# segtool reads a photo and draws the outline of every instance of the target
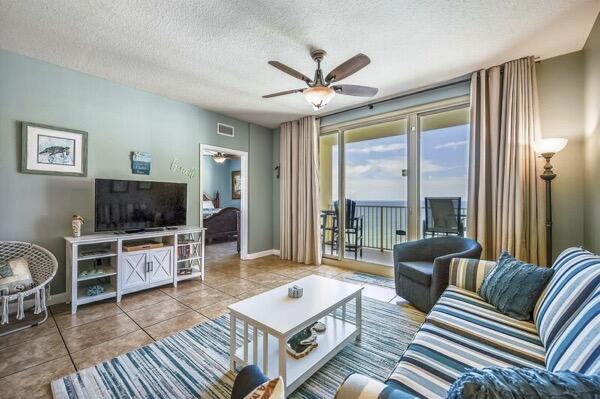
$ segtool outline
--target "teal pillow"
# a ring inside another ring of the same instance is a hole
[[[498,259],[497,264],[485,278],[480,288],[479,294],[484,300],[493,305],[502,313],[519,320],[530,320],[532,312],[538,299],[553,273],[553,269],[534,265],[523,262],[511,256],[509,252],[503,251]]]
[[[568,371],[557,372],[553,373],[542,369],[488,367],[490,368],[474,369],[463,374],[453,383],[446,398],[450,399],[535,398],[569,398],[590,399],[600,397],[600,376],[594,375],[584,375],[579,373]]]

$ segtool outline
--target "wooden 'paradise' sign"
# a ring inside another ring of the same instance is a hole
[[[187,168],[182,166],[177,159],[173,159],[170,166],[170,170],[175,173],[179,173],[191,179],[195,177],[197,172],[198,171],[194,168]]]

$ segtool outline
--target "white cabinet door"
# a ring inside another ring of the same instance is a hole
[[[148,270],[148,266],[147,262],[148,258],[146,252],[139,252],[130,254],[124,253],[122,255],[123,274],[121,278],[121,288],[124,290],[136,287],[147,285],[149,282],[147,270]]]
[[[173,277],[172,248],[166,248],[164,249],[154,249],[149,252],[149,267],[150,283],[167,280],[172,280]]]

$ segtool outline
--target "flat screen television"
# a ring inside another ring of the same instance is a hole
[[[105,179],[95,179],[95,231],[99,232],[108,231],[137,231],[148,229],[186,225],[186,213],[187,183],[176,183]]]

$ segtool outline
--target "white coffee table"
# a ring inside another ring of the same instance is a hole
[[[281,376],[285,382],[287,395],[292,392],[343,348],[351,340],[360,338],[362,317],[361,296],[363,287],[315,275],[312,275],[228,306],[230,313],[230,369],[235,372],[237,365],[242,366],[253,364],[260,366],[265,374],[272,378]],[[292,335],[319,320],[327,325],[327,330],[317,338],[318,346],[307,355],[299,359],[294,358],[286,352],[286,342]],[[288,297],[288,287],[296,284],[304,289],[303,298],[293,299]],[[238,349],[236,341],[236,329],[239,321],[243,326],[243,343]],[[355,320],[350,320],[346,313],[347,304],[355,299]]]

